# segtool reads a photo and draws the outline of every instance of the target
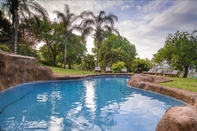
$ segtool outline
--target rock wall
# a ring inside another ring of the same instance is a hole
[[[166,86],[162,86],[156,83],[171,81],[167,78],[166,77],[158,76],[143,74],[136,74],[131,77],[132,78],[128,81],[128,85],[139,88],[156,92],[158,92],[158,93],[173,97],[183,101],[193,106],[197,107],[197,93],[182,89],[168,87]]]
[[[174,107],[167,110],[165,114],[160,121],[157,126],[156,131],[196,131],[197,129],[197,108],[196,108],[192,106],[176,106],[178,107]]]
[[[14,54],[5,52],[1,50],[0,51],[0,92],[3,90],[8,88],[22,83],[35,81],[42,80],[48,80],[53,79],[53,74],[51,69],[47,67],[40,66],[40,67],[36,65],[36,59],[33,57],[28,57]]]
[[[151,75],[143,74],[134,74],[128,82],[128,85],[139,88],[156,92],[166,95],[174,97],[188,103],[193,106],[179,106],[168,109],[160,121],[157,126],[156,131],[197,131],[197,93],[191,92],[187,90],[180,89],[163,86],[162,86],[156,83],[170,81],[170,79],[164,77]]]

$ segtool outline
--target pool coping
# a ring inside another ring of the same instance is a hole
[[[197,92],[193,92],[188,90],[176,88],[165,86],[160,85],[157,83],[155,83],[145,82],[142,81],[137,84],[140,86],[132,86],[138,88],[155,92],[168,96],[172,97],[187,103],[190,105],[197,107]],[[56,80],[69,80],[80,79],[97,76],[129,76],[131,77],[136,74],[132,73],[94,73],[96,74],[92,74],[74,75],[61,75],[53,74],[53,75],[52,79],[48,79],[47,81]],[[0,91],[1,92],[10,88],[15,87],[13,86]],[[38,82],[43,80],[38,80],[36,81],[29,81],[32,82]],[[25,83],[21,83],[16,85],[15,86],[21,85],[19,84],[24,84]],[[128,85],[131,86],[133,85]],[[27,83],[29,83],[28,81]]]
[[[77,75],[53,75],[53,79],[56,80],[65,80],[76,79],[80,79],[89,77],[100,76],[112,76],[116,75],[121,76],[131,76],[135,74],[131,73],[100,73],[98,74],[91,74]]]

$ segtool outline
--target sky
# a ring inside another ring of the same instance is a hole
[[[51,12],[55,10],[64,11],[64,4],[68,4],[70,8],[70,12],[79,15],[82,11],[87,10],[93,11],[95,14],[99,14],[101,10],[105,11],[107,15],[111,12],[118,17],[118,22],[115,23],[115,27],[119,30],[120,35],[124,37],[128,40],[135,45],[138,55],[141,59],[147,58],[151,60],[153,58],[153,54],[157,53],[160,48],[164,47],[166,37],[170,34],[174,34],[178,30],[182,32],[187,31],[190,33],[197,29],[197,0],[36,0],[39,4],[43,6],[48,12],[51,18],[53,18],[56,16]],[[89,37],[86,44],[89,53],[91,53],[91,49],[94,47],[93,42],[93,38]]]

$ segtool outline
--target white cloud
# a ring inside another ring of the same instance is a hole
[[[81,1],[71,1],[67,0],[63,1],[47,1],[49,2],[39,0],[39,2],[43,6],[49,11],[58,10],[63,11],[64,4],[68,4],[72,12],[79,14],[84,10],[91,10],[97,14],[101,10],[113,12],[118,12],[118,17],[121,18],[120,22],[116,23],[116,28],[118,28],[121,35],[126,38],[132,43],[135,44],[138,53],[140,58],[147,58],[151,59],[154,53],[156,53],[159,49],[163,47],[165,43],[165,39],[169,33],[174,33],[178,30],[183,31],[187,31],[191,32],[196,29],[197,17],[197,11],[196,4],[197,6],[197,1],[154,1],[137,2],[133,1],[132,3],[121,1],[85,1],[87,0]],[[87,44],[88,52],[91,52],[91,48],[94,46],[93,41],[89,38]],[[136,7],[132,10],[126,10],[132,7]]]
[[[152,58],[154,53],[157,53],[158,50],[163,47],[165,43],[165,39],[168,35],[170,33],[174,33],[178,30],[183,31],[187,31],[191,32],[196,29],[197,17],[197,9],[196,7],[197,3],[193,1],[176,1],[172,3],[168,3],[161,1],[151,1],[150,3],[140,7],[144,10],[143,11],[139,16],[138,20],[134,19],[126,20],[118,24],[119,31],[120,31],[122,36],[126,37],[131,43],[135,44],[138,53],[141,58]],[[167,6],[163,4],[171,5]]]
[[[122,6],[121,9],[121,10],[125,10],[131,7],[128,5],[124,5],[126,6]]]
[[[137,5],[136,8],[137,10],[141,10],[141,6]]]
[[[53,0],[49,1],[35,0],[39,3],[45,8],[49,11],[50,14],[53,10],[59,10],[63,12],[64,4],[65,4],[69,5],[71,12],[73,12],[77,14],[79,14],[83,11],[86,10],[90,10],[96,13],[100,11],[101,10],[105,10],[107,7],[108,9],[114,7],[114,6],[118,6],[123,4],[123,1],[94,1],[82,0],[80,1],[76,0],[78,1],[66,0]]]
[[[166,4],[172,3],[169,1],[164,1],[160,0],[158,1],[149,1],[149,3],[144,6],[143,7],[143,11],[146,12],[160,12],[160,11],[165,9],[166,8],[167,8]]]

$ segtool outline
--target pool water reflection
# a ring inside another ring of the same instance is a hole
[[[129,77],[108,77],[94,77],[85,79],[61,81],[41,82],[27,84],[23,84],[0,93],[0,130],[5,130],[10,131],[14,130],[18,131],[23,130],[35,130],[60,131],[71,130],[76,131],[80,130],[103,131],[105,130],[110,131],[151,131],[155,130],[157,124],[168,108],[177,105],[184,105],[184,103],[175,99],[166,96],[128,87],[127,84]]]

